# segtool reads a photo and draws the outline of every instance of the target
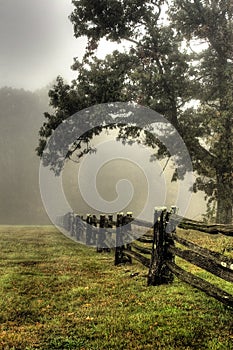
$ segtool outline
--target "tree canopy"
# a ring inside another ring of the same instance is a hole
[[[223,223],[232,223],[233,177],[233,134],[232,130],[233,82],[233,5],[231,0],[174,0],[170,1],[156,0],[99,0],[73,0],[74,9],[70,17],[74,30],[75,37],[87,36],[88,42],[83,60],[74,59],[73,69],[77,72],[77,78],[69,86],[60,76],[49,94],[55,113],[44,115],[47,119],[40,131],[40,142],[36,152],[41,156],[45,147],[47,139],[61,122],[72,114],[86,107],[100,103],[122,101],[133,101],[150,108],[164,115],[178,131],[187,145],[197,177],[194,189],[204,191],[210,205],[216,201],[217,205],[216,221]],[[131,44],[125,52],[115,51],[104,59],[100,59],[95,55],[101,38],[119,43],[125,39]],[[151,145],[157,141],[147,137],[146,142]],[[93,132],[86,135],[86,141],[93,137]],[[128,127],[126,133],[129,137],[131,132]]]

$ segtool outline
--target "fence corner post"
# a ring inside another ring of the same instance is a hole
[[[154,218],[153,239],[151,259],[147,282],[148,286],[152,286],[171,283],[173,280],[173,276],[171,272],[168,268],[166,264],[166,260],[172,258],[168,254],[167,250],[168,238],[166,231],[166,227],[167,223],[166,220],[167,214],[166,216],[167,208],[165,207],[156,207],[154,211]]]

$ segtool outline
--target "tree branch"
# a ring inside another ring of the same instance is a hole
[[[128,37],[123,37],[122,39],[130,42],[136,45],[140,46],[140,42],[137,41]]]
[[[170,159],[170,157],[168,157],[168,158],[165,165],[164,166],[160,174],[161,176],[163,174],[167,166]]]

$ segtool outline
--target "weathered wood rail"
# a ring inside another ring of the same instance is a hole
[[[192,220],[186,218],[182,218],[177,215],[177,216],[176,220],[180,223],[178,223],[178,227],[185,229],[191,229],[211,234],[218,234],[220,233],[229,236],[233,236],[233,225],[213,224],[205,224],[205,223]]]
[[[184,238],[179,237],[175,230],[177,226],[184,229],[191,229],[212,234],[220,234],[233,237],[233,226],[227,225],[208,225],[187,219],[181,219],[176,213],[175,206],[169,213],[165,207],[155,208],[154,224],[133,218],[131,213],[124,214],[122,213],[117,214],[116,219],[111,215],[107,216],[101,215],[99,219],[94,215],[87,215],[85,220],[81,219],[90,225],[86,225],[81,221],[79,216],[68,213],[63,217],[58,219],[58,224],[66,229],[77,240],[85,243],[88,245],[97,247],[97,252],[105,251],[110,252],[111,248],[115,246],[115,265],[131,263],[134,258],[150,270],[148,270],[147,282],[148,286],[172,283],[174,279],[174,276],[220,301],[226,305],[233,307],[233,296],[225,291],[203,279],[185,270],[176,263],[176,256],[228,282],[233,283],[233,259],[218,253],[202,247]],[[139,233],[142,228],[147,232],[143,234]]]
[[[226,305],[233,307],[233,295],[232,295],[211,283],[185,270],[176,264],[176,256],[228,282],[233,282],[233,260],[221,254],[202,247],[179,236],[176,232],[176,223],[180,218],[175,214],[171,212],[167,212],[165,208],[157,208],[155,211],[155,216],[153,232],[152,236],[143,236],[138,241],[146,242],[151,245],[151,251],[149,247],[145,248],[138,248],[137,243],[131,245],[134,249],[139,250],[140,254],[135,255],[135,252],[130,251],[130,255],[139,261],[144,265],[149,268],[147,285],[158,285],[172,283],[175,275],[181,280],[202,291],[220,301]],[[207,227],[201,224],[200,231],[215,234],[218,232],[227,236],[233,236],[233,228],[229,226],[223,228],[223,225],[211,225]],[[189,227],[194,230],[193,222],[186,221],[185,228]],[[144,258],[144,254],[149,254],[150,251],[150,261]],[[123,255],[129,253],[123,250]],[[197,228],[195,221],[195,229]]]

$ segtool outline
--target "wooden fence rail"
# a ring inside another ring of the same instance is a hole
[[[167,212],[166,208],[155,208],[155,216],[153,232],[151,238],[143,236],[137,241],[146,242],[151,245],[151,252],[149,248],[140,248],[134,242],[131,246],[140,252],[135,258],[149,268],[147,285],[158,285],[172,283],[175,275],[181,280],[202,291],[220,301],[226,305],[233,307],[233,295],[230,294],[211,283],[185,270],[175,263],[175,258],[179,257],[190,263],[195,265],[228,282],[233,282],[233,260],[221,254],[199,246],[196,244],[178,236],[176,232],[176,224],[178,216],[175,213]],[[229,226],[225,229],[221,229],[221,233],[228,236],[233,236]],[[150,263],[148,259],[144,260],[144,254],[149,254],[150,251]],[[123,255],[129,253],[124,250]],[[135,255],[135,252],[131,252],[131,256]],[[177,242],[182,248],[176,246]],[[204,226],[200,226],[202,232]],[[213,231],[209,232],[207,233],[213,233]]]
[[[217,299],[226,305],[233,307],[233,295],[229,294],[218,287],[187,271],[176,264],[176,256],[188,262],[195,265],[228,282],[233,283],[233,260],[221,254],[199,246],[196,244],[178,236],[176,230],[176,226],[187,229],[192,229],[212,234],[220,233],[227,236],[233,236],[233,226],[227,225],[208,225],[187,219],[182,219],[177,215],[175,206],[169,213],[165,207],[155,208],[154,219],[154,224],[133,218],[132,213],[118,213],[115,220],[112,215],[107,216],[101,215],[99,219],[94,215],[87,215],[86,219],[77,215],[69,213],[62,217],[59,217],[57,223],[68,231],[73,238],[88,245],[97,247],[97,252],[105,251],[110,252],[111,248],[115,246],[115,265],[126,263],[132,263],[133,258],[148,268],[148,273],[147,282],[148,286],[172,283],[175,275],[181,280],[203,291],[208,295]],[[142,228],[148,231],[142,235],[137,232]]]
[[[186,218],[182,218],[177,215],[177,216],[176,220],[180,223],[178,223],[178,227],[185,229],[191,229],[211,234],[216,234],[220,233],[229,236],[233,236],[233,225],[213,224],[205,224],[205,223],[192,220]]]

